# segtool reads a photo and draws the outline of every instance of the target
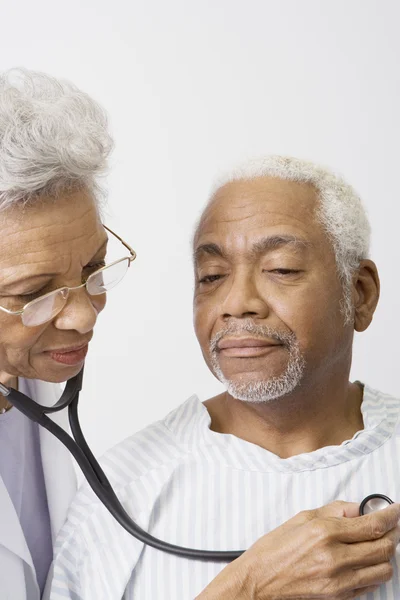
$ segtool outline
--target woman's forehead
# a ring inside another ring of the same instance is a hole
[[[63,263],[67,260],[71,260],[73,256],[81,256],[89,260],[107,240],[107,235],[100,221],[95,204],[87,195],[81,193],[59,202],[49,201],[23,209],[14,209],[5,212],[2,221],[0,233],[0,271],[12,266],[25,265],[36,266],[40,269],[47,268],[52,264]]]

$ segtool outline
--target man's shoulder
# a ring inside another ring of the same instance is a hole
[[[364,388],[364,399],[362,408],[364,419],[367,417],[368,421],[371,426],[376,426],[379,424],[384,424],[393,430],[394,435],[400,436],[400,397],[375,389],[367,384],[363,384]]]
[[[394,395],[392,394],[373,387],[367,383],[362,383],[364,390],[364,399],[366,398],[377,403],[391,407],[395,408],[400,406],[400,395]]]
[[[143,429],[126,438],[104,453],[100,461],[107,474],[118,485],[134,481],[151,471],[165,466],[178,460],[188,452],[188,446],[180,434],[184,419],[186,419],[186,425],[197,416],[200,402],[196,395],[191,397],[169,413],[163,418],[147,426]],[[123,477],[117,475],[123,472]]]
[[[169,478],[176,466],[182,464],[191,451],[189,446],[178,433],[191,419],[195,420],[201,406],[197,396],[193,396],[164,417],[125,439],[107,451],[99,461],[116,495],[129,513],[140,519],[141,515],[151,509],[152,504],[164,482]],[[123,530],[117,524],[85,481],[80,488],[70,508],[67,521],[57,541],[58,551],[68,539],[74,545],[77,539],[91,537],[85,534],[86,524],[97,518],[97,524],[106,523],[109,531],[114,530],[118,536]],[[78,543],[81,553],[85,545],[82,541]],[[100,525],[100,532],[104,529]]]
[[[190,445],[186,443],[182,431],[189,428],[191,423],[195,421],[202,405],[196,395],[191,397],[169,413],[162,419],[154,422],[123,440],[105,452],[99,461],[115,492],[121,497],[132,493],[136,486],[146,485],[145,478],[161,480],[190,454]],[[93,505],[101,503],[90,489],[88,484],[84,481],[74,502],[84,505]]]

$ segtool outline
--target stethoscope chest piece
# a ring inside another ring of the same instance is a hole
[[[359,512],[360,516],[369,514],[376,511],[386,508],[394,502],[388,497],[382,494],[371,494],[362,501],[360,505]]]

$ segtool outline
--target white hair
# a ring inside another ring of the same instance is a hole
[[[105,170],[112,143],[107,127],[107,118],[103,109],[87,95],[69,82],[59,80],[45,74],[25,69],[12,69],[0,75],[0,210],[19,204],[25,204],[43,196],[56,197],[63,193],[87,188],[99,200],[101,193],[98,178]]]
[[[213,187],[211,198],[218,189],[230,182],[237,180],[250,180],[261,177],[268,176],[290,181],[309,183],[313,185],[318,194],[319,204],[316,210],[316,217],[322,225],[330,239],[334,250],[338,274],[343,285],[344,295],[342,302],[342,312],[345,317],[345,322],[350,324],[353,310],[350,291],[352,276],[362,259],[368,258],[370,246],[370,227],[366,211],[360,198],[352,187],[339,176],[327,169],[313,163],[296,158],[279,156],[267,156],[267,157],[250,161],[220,176]]]

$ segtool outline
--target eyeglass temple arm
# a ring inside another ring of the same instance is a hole
[[[127,248],[131,255],[130,259],[131,263],[136,257],[136,253],[127,242],[124,241],[121,237],[108,227],[107,226],[103,224],[103,227],[115,237],[123,244],[125,248]]]
[[[12,311],[4,307],[0,306],[0,310],[1,310],[8,314],[13,315],[18,315],[22,314],[23,311],[20,310],[16,311]]]

